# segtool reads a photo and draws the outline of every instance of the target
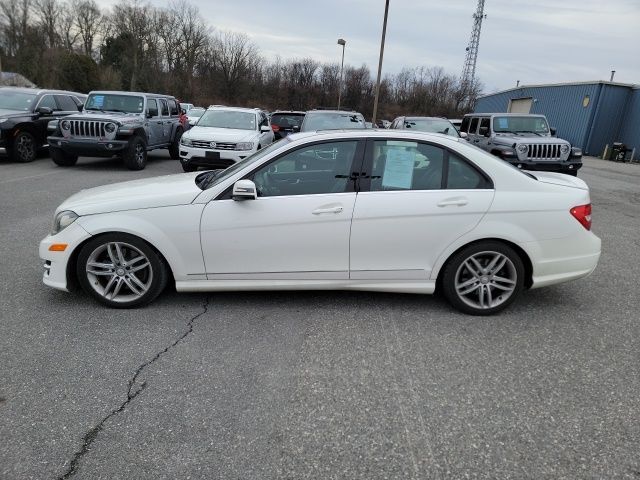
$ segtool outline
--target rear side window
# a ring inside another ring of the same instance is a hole
[[[490,182],[477,170],[466,161],[452,153],[449,153],[448,170],[446,185],[446,189],[484,189],[491,188]]]
[[[490,119],[488,118],[482,118],[480,122],[480,128],[485,128],[488,130],[489,130],[490,124]]]
[[[159,101],[161,106],[162,112],[162,116],[169,116],[169,109],[167,103],[168,102],[164,99],[160,99]]]
[[[176,100],[170,100],[169,103],[170,108],[170,112],[171,116],[175,116],[179,114],[179,106]]]

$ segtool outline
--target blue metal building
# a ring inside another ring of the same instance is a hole
[[[547,117],[551,126],[557,129],[558,137],[568,140],[575,146],[582,148],[585,154],[600,156],[604,151],[606,144],[611,145],[615,142],[621,142],[631,149],[636,148],[635,159],[640,157],[640,85],[632,85],[601,81],[576,83],[522,86],[480,97],[475,106],[475,113],[509,112],[543,114]]]

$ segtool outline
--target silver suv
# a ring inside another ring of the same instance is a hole
[[[489,113],[485,114],[472,114],[464,115],[459,132],[467,134],[467,140],[477,146],[522,169],[552,171],[560,172],[577,176],[577,172],[582,166],[582,151],[578,148],[572,147],[570,143],[555,136],[555,129],[549,127],[545,115],[525,114]]]
[[[47,137],[52,159],[59,166],[74,166],[79,156],[108,157],[118,155],[122,157],[125,166],[132,170],[140,170],[145,168],[147,161],[147,151],[155,149],[168,148],[172,159],[179,159],[179,145],[183,130],[179,120],[180,105],[174,97],[159,94],[111,91],[96,91],[89,94],[81,113],[65,117],[56,124],[54,135]]]

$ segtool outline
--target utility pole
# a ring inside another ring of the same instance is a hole
[[[379,61],[375,93],[374,104],[372,119],[372,123],[375,127],[376,122],[377,110],[378,105],[382,66],[384,49],[385,41],[387,20],[389,4],[389,0],[386,0],[385,7],[383,26],[379,59]]]

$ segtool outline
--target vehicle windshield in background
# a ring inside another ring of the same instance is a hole
[[[278,113],[274,113],[271,117],[271,124],[276,125],[281,128],[291,128],[295,126],[300,127],[304,119],[305,115],[303,114],[294,114],[290,113],[284,114]]]
[[[234,129],[249,130],[256,130],[255,118],[255,114],[246,112],[223,110],[207,110],[200,118],[198,122],[198,127],[210,127]]]
[[[144,98],[140,96],[123,95],[113,94],[103,94],[90,94],[85,104],[85,110],[102,111],[111,111],[127,113],[142,113],[144,106]]]
[[[187,115],[190,117],[200,117],[204,114],[205,110],[203,109],[193,108],[187,112]]]
[[[521,116],[501,116],[493,118],[493,128],[495,133],[524,133],[549,134],[549,128],[546,119],[543,117]]]
[[[432,133],[438,133],[458,137],[460,136],[454,126],[449,121],[442,119],[434,119],[418,118],[412,119],[410,118],[405,120],[404,125],[404,129],[409,129]]]
[[[37,95],[28,93],[6,91],[2,91],[0,94],[0,109],[14,110],[19,111],[31,111],[33,103]]]
[[[304,124],[304,131],[316,130],[337,129],[365,129],[365,124],[364,119],[360,114],[346,113],[307,113]]]

